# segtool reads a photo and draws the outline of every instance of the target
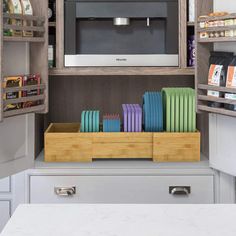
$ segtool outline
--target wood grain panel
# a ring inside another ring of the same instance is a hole
[[[99,133],[93,133],[93,143],[98,143],[102,144],[111,143],[143,143],[141,144],[148,143],[152,143],[153,139],[153,134],[151,133],[142,132],[138,133],[127,133],[119,132],[117,133],[102,133],[102,135]]]
[[[210,16],[198,19],[199,22],[212,21],[221,20],[232,19],[236,19],[236,14],[234,13],[230,14],[229,14],[222,16]],[[204,2],[209,2],[211,8],[212,10],[212,3],[213,5],[212,1],[206,1]]]
[[[30,15],[25,15],[15,14],[3,13],[3,17],[6,18],[19,19],[24,20],[35,21],[39,21],[44,23],[47,18],[46,16]]]
[[[91,110],[100,110],[100,116],[106,113],[118,113],[122,116],[122,103],[135,103],[142,104],[142,96],[147,91],[159,91],[164,87],[193,87],[194,81],[193,77],[185,76],[176,76],[172,77],[164,76],[90,76],[68,77],[64,77],[50,77],[50,87],[49,85],[50,92],[48,121],[49,123],[66,122],[79,122],[80,120],[82,110],[90,109]]]
[[[236,111],[229,110],[222,108],[218,108],[210,107],[206,105],[199,105],[198,108],[199,110],[204,111],[211,113],[223,114],[221,115],[223,115],[236,117]]]
[[[12,110],[6,111],[2,114],[4,114],[4,118],[5,117],[15,116],[28,113],[32,113],[37,112],[44,111],[45,107],[45,105],[39,105],[35,106],[24,108]]]
[[[200,133],[196,132],[197,133],[154,133],[153,142],[153,160],[159,162],[177,162],[200,161]]]
[[[58,69],[62,69],[64,66],[64,0],[56,0],[56,66]]]
[[[114,142],[108,143],[93,143],[93,158],[106,158],[110,159],[117,158],[131,159],[148,158],[152,159],[152,155],[153,151],[152,150],[153,146],[152,142],[150,143],[137,143],[133,142],[131,143],[127,141],[126,143],[112,143]]]
[[[104,76],[111,75],[134,75],[132,76],[138,75],[136,76],[145,75],[194,75],[194,69],[190,68],[168,67],[79,67],[75,68],[54,68],[49,71],[50,75],[67,76],[93,76],[106,75]],[[64,62],[63,60],[63,54],[60,58],[60,63],[58,57],[58,65],[59,63],[62,67]],[[61,55],[63,53],[62,51],[58,49],[57,51],[57,55]],[[184,51],[184,46],[182,46],[182,47]],[[185,52],[181,53],[185,55]]]
[[[48,111],[48,59],[48,21],[46,20],[44,24],[45,28],[44,37],[44,42],[42,43],[31,43],[30,46],[30,73],[35,74],[39,74],[41,75],[42,83],[44,83],[46,87],[44,91],[45,99],[45,111],[44,109],[43,113],[47,113]],[[40,1],[40,5],[38,1],[39,0],[31,0],[31,3],[34,10],[34,14],[38,16],[45,17],[47,17],[48,13],[48,0],[44,0]]]
[[[12,42],[29,42],[40,43],[45,42],[45,39],[42,37],[17,37],[7,36],[3,36],[3,40],[7,42],[7,41]]]
[[[197,36],[196,38],[196,57],[195,80],[195,88],[199,88],[198,87],[198,84],[207,84],[208,77],[209,63],[210,51],[214,50],[213,49],[213,44],[203,44],[199,42],[199,38]],[[205,156],[209,156],[209,123],[208,114],[199,114],[197,118],[197,126],[198,128],[201,133],[201,150]],[[196,18],[195,23],[195,35],[199,35],[197,31],[198,27],[197,21],[198,17],[202,15],[206,15],[212,12],[213,12],[213,0],[195,0],[195,14]],[[198,90],[196,89],[196,98],[198,95],[205,95],[204,91]],[[200,110],[198,110],[198,105],[202,103],[201,102],[200,100],[196,99],[197,104],[196,105],[197,111],[200,112]]]
[[[221,42],[236,42],[236,37],[222,37],[218,38],[212,38],[200,39],[199,37],[198,41],[201,43],[212,43],[216,42],[214,43]]]
[[[223,98],[219,97],[210,96],[200,95],[199,94],[198,99],[204,101],[208,101],[222,103],[227,104],[236,105],[236,100]]]
[[[187,66],[187,1],[185,0],[179,0],[179,57],[180,67],[182,68],[186,68]]]
[[[77,133],[46,133],[45,136],[45,161],[48,162],[87,162],[92,160],[92,140],[91,135],[86,134],[82,134],[78,135]]]

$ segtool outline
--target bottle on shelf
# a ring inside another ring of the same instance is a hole
[[[54,66],[54,46],[52,45],[48,45],[48,66],[49,68],[53,68]]]
[[[187,63],[188,67],[194,67],[195,65],[195,56],[196,52],[195,45],[195,35],[190,35],[189,34],[187,43],[188,53],[188,59]]]
[[[56,1],[54,0],[49,0],[48,13],[48,18],[49,22],[55,22],[56,20]]]
[[[3,13],[8,13],[9,15],[10,11],[9,7],[8,2],[7,0],[3,0]],[[9,29],[4,29],[3,34],[5,36],[11,36],[11,33]],[[10,23],[9,19],[4,19],[3,23],[5,24],[9,24]]]
[[[9,0],[5,2],[8,6],[9,12],[11,14],[17,14],[22,15],[23,11],[22,10],[22,6],[20,0]],[[9,22],[9,24],[16,26],[22,26],[23,24],[21,19],[10,19]],[[22,30],[10,29],[10,36],[17,36],[21,37],[22,35]]]
[[[21,0],[22,9],[23,15],[30,15],[32,16],[33,14],[33,10],[30,0]],[[33,31],[25,30],[23,30],[23,36],[28,37],[33,37]],[[33,26],[33,21],[31,20],[24,20],[23,22],[23,26]]]

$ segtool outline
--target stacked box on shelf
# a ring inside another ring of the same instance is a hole
[[[51,124],[45,133],[45,161],[50,162],[65,162],[72,161],[77,162],[84,161],[88,162],[94,159],[151,159],[154,161],[161,162],[200,161],[200,133],[194,129],[193,122],[191,129],[186,130],[190,132],[163,132],[163,129],[159,130],[160,132],[132,132],[132,124],[131,127],[131,132],[89,132],[89,128],[86,132],[81,132],[80,124],[76,123],[71,123],[67,124]],[[154,113],[146,108],[144,113],[148,116],[160,113],[160,108],[157,107],[153,109],[158,113]],[[153,119],[150,117],[151,124],[155,124],[159,124],[158,119]],[[153,93],[154,97],[153,97],[148,94],[147,98],[153,99],[157,94]],[[178,116],[176,112],[174,112],[174,119]],[[191,102],[196,102],[192,97]],[[159,104],[162,109],[162,103]],[[193,120],[193,113],[191,117]],[[146,105],[148,104],[146,100]]]
[[[41,84],[40,75],[24,75],[26,76],[5,77],[3,85],[3,105],[4,117],[30,112],[39,111],[44,109],[44,101],[45,97],[44,93],[45,85]]]
[[[0,4],[4,7],[0,13],[0,17],[3,23],[0,27],[2,32],[0,43],[1,48],[5,48],[1,52],[1,58],[3,58],[0,63],[1,83],[1,88],[0,93],[1,97],[0,108],[0,121],[7,117],[30,113],[46,113],[48,110],[48,67],[47,63],[48,47],[48,30],[47,26],[48,2],[47,1],[30,0],[30,5],[28,0],[22,0],[22,9],[18,12],[14,12],[8,8],[8,3],[11,1],[5,1]],[[41,84],[23,84],[19,87],[8,87],[4,88],[3,81],[7,76],[18,75],[18,73],[25,73],[35,75],[39,73],[41,78]],[[16,57],[11,58],[10,60],[9,55],[14,55],[12,50],[21,46],[20,42],[26,42],[27,48],[30,49],[22,53],[23,49],[21,52],[16,51]],[[22,96],[9,99],[4,99],[4,94],[8,94],[11,93],[18,93]],[[19,109],[13,109],[15,106],[11,106],[12,109],[8,109],[4,111],[4,108],[10,104],[18,104],[20,105]],[[24,55],[27,55],[27,63],[24,63]],[[22,55],[22,61],[18,60],[20,52]],[[14,63],[18,63],[16,67]],[[16,22],[22,22],[19,24]]]

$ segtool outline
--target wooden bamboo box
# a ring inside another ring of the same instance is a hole
[[[90,162],[94,159],[151,159],[156,162],[191,162],[200,161],[200,132],[188,133],[152,133],[148,132],[132,133],[127,133],[123,132],[117,133],[106,133],[102,132],[96,133],[84,133],[80,132],[80,123],[54,123],[49,126],[45,133],[45,162]]]

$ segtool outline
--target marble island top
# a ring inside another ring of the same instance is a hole
[[[20,205],[15,212],[0,236],[236,236],[236,205],[126,205],[80,204],[72,205]]]

